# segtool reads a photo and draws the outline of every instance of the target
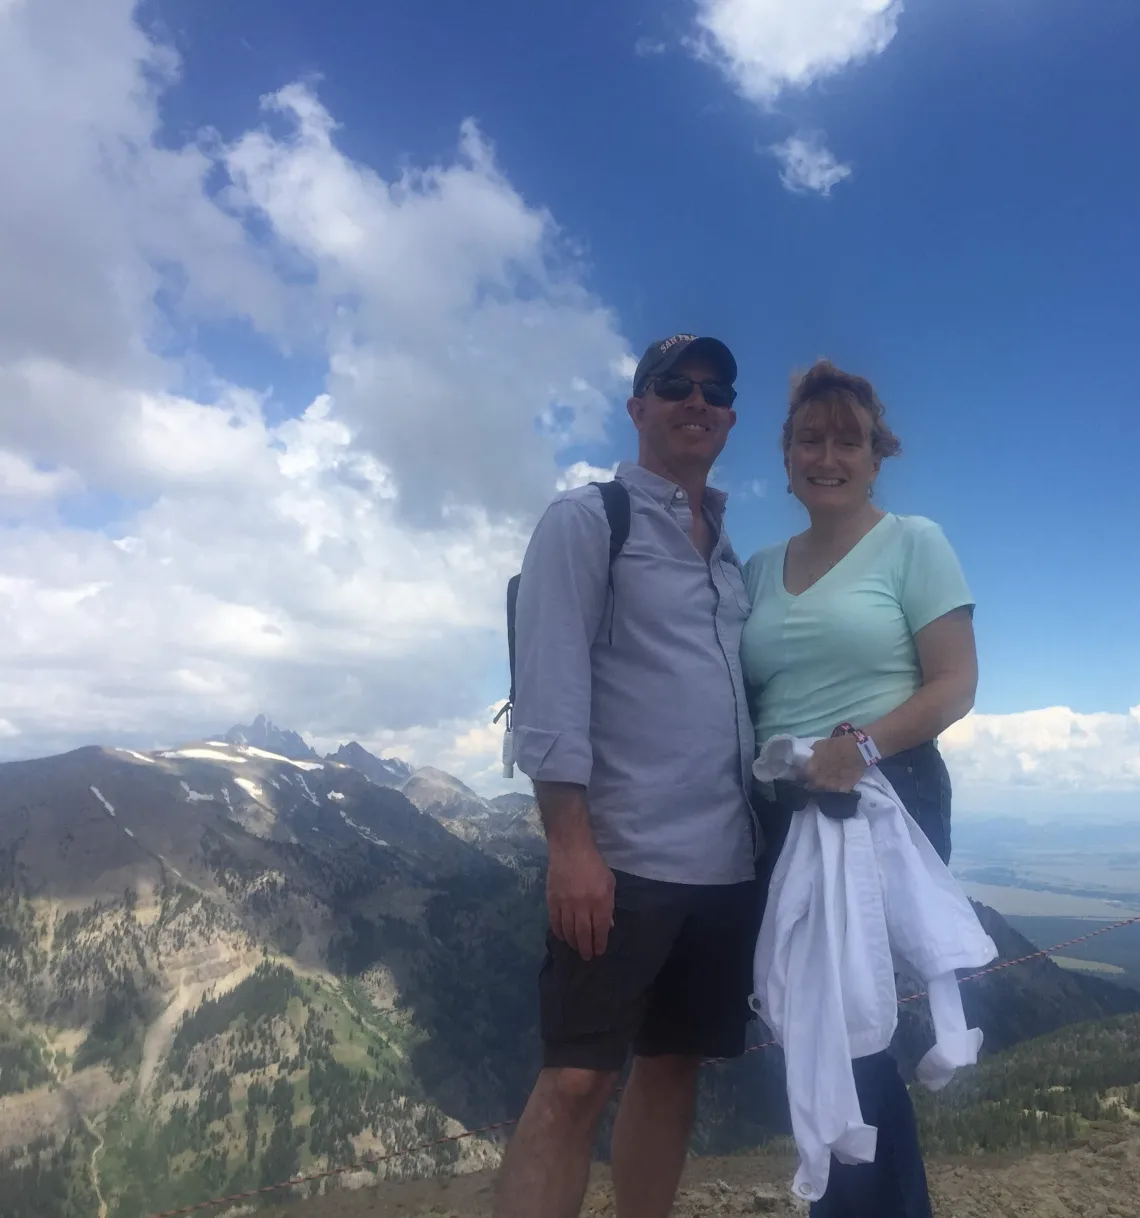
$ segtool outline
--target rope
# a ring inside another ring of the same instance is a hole
[[[513,1118],[412,1145],[403,1149],[365,1158],[360,1162],[297,1177],[284,1181],[175,1209],[152,1213],[148,1218],[172,1218],[252,1198],[291,1187],[357,1171],[370,1170],[385,1162],[408,1157],[438,1147],[506,1129],[516,1124],[519,1118]],[[1043,958],[1112,931],[1140,923],[1140,915],[1136,915],[1014,960],[1002,962],[961,978],[961,985],[1009,968]],[[745,1055],[776,1046],[775,1040],[746,1048]],[[899,999],[900,1006],[927,996],[925,990]],[[714,1057],[703,1062],[705,1066],[728,1060]]]
[[[1050,948],[1035,952],[1014,960],[1001,962],[960,979],[960,984],[972,981],[1014,966],[1052,955],[1065,949],[1114,930],[1140,923],[1140,915],[1135,915],[1069,940],[1054,945]],[[927,995],[925,990],[899,1000],[900,1005],[914,1001]]]

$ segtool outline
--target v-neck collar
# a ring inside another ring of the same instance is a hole
[[[800,599],[817,588],[849,561],[880,528],[887,520],[893,519],[893,514],[888,512],[883,515],[851,548],[826,571],[807,587],[798,593],[791,593],[786,586],[786,561],[791,538],[784,542],[780,557],[780,563],[777,582],[779,590],[783,596],[790,600],[795,601]]]

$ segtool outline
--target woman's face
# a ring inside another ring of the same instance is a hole
[[[807,403],[793,417],[790,444],[785,457],[785,465],[792,491],[809,511],[842,512],[855,511],[867,503],[872,485],[877,476],[880,460],[872,451],[870,412],[863,407]]]

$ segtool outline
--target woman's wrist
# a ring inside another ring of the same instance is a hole
[[[869,767],[876,765],[882,758],[882,753],[869,732],[848,722],[844,722],[838,725],[832,732],[833,737],[848,735],[852,736],[865,763]]]

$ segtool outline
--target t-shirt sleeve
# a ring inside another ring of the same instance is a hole
[[[904,614],[913,635],[935,620],[954,609],[967,606],[972,608],[975,603],[958,558],[940,526],[924,518],[912,518],[910,546],[902,576],[900,598]]]

